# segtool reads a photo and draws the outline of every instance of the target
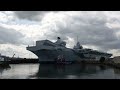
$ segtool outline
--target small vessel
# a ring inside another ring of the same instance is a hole
[[[100,60],[104,58],[104,59],[108,59],[113,55],[108,53],[98,51],[96,50],[88,49],[81,47],[83,46],[79,44],[81,43],[77,42],[77,44],[72,48],[67,48],[66,46],[66,42],[64,41],[62,41],[60,37],[57,37],[57,41],[55,42],[51,42],[50,40],[46,40],[36,41],[36,46],[30,46],[26,47],[27,49],[28,50],[34,53],[34,54],[38,56],[39,60],[39,62],[54,62],[61,63],[58,61],[67,62],[75,62],[77,60],[91,60],[89,59],[96,60]]]
[[[0,67],[3,68],[10,67],[9,64],[9,60],[8,62],[9,58],[5,56],[2,56],[0,53]]]

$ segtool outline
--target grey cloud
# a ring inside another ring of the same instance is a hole
[[[57,24],[56,22],[56,24],[59,29],[56,31],[54,33],[54,30],[52,35],[48,34],[46,35],[52,39],[56,39],[57,35],[61,37],[63,40],[67,40],[68,38],[66,37],[70,37],[73,38],[76,42],[76,38],[78,35],[80,43],[83,45],[88,45],[88,46],[90,45],[98,47],[102,50],[104,51],[105,50],[107,51],[111,49],[119,49],[120,47],[120,40],[117,38],[115,33],[116,31],[106,26],[107,21],[108,22],[105,15],[101,12],[101,15],[97,14],[95,15],[97,16],[92,16],[87,13],[86,14],[88,15],[84,16],[84,14],[81,16],[77,15],[79,16],[67,17],[69,18],[65,21],[67,25],[65,28],[64,25],[58,22]],[[71,22],[70,20],[71,18]]]
[[[36,21],[40,21],[46,13],[50,12],[48,11],[14,11],[15,15],[20,19],[26,19]]]
[[[65,14],[66,15],[67,15],[63,22],[65,22],[66,26],[61,22],[57,21],[55,23],[58,28],[58,30],[52,30],[48,28],[48,31],[52,32],[50,33],[45,33],[45,35],[48,39],[55,40],[57,39],[55,38],[59,36],[64,40],[68,40],[67,36],[73,38],[76,42],[76,38],[78,35],[80,43],[83,45],[90,45],[98,47],[102,50],[106,50],[107,51],[111,49],[119,49],[120,47],[120,41],[116,36],[116,30],[111,29],[105,25],[107,24],[105,23],[111,23],[116,21],[119,22],[119,20],[116,20],[115,17],[108,20],[107,21],[107,16],[103,13],[105,12],[95,12],[97,13],[89,12],[79,12],[77,13],[79,14],[70,16],[71,15]],[[43,11],[15,11],[15,15],[20,19],[37,20],[41,20],[43,18],[45,14],[49,12]],[[60,12],[57,14],[62,13],[67,13],[65,12]]]
[[[15,44],[22,44],[22,43],[21,39],[24,38],[24,34],[23,36],[20,32],[15,31],[17,30],[12,29],[8,29],[0,26],[0,44],[8,44],[6,43]]]

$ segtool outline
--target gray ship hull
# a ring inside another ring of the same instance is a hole
[[[40,62],[54,62],[59,55],[63,55],[63,57],[64,57],[66,62],[72,62],[76,60],[79,60],[81,58],[77,55],[75,55],[74,51],[73,51],[70,49],[71,50],[67,49],[63,51],[53,50],[43,50],[33,51],[35,52],[32,52],[38,56]]]

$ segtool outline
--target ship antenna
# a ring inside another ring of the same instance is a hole
[[[77,37],[77,43],[78,41],[78,35]]]
[[[33,30],[31,30],[31,38],[32,40],[31,41],[34,47],[34,43],[33,34]],[[31,58],[32,58],[31,52],[30,54]],[[29,58],[30,58],[30,57],[29,56]]]

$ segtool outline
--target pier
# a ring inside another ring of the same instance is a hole
[[[27,63],[38,63],[39,60],[37,59],[24,58],[10,58],[9,62],[10,64],[14,64]]]

